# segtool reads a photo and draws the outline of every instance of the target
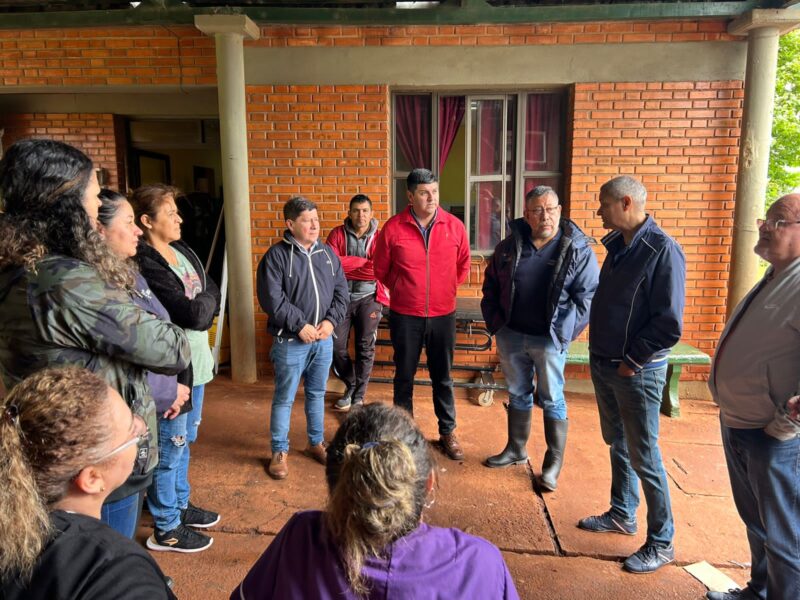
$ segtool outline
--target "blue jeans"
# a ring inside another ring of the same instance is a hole
[[[549,337],[529,335],[517,332],[508,327],[504,327],[496,333],[496,339],[502,371],[507,383],[510,402],[510,408],[517,410],[531,410],[534,404],[534,389],[538,392],[537,404],[543,408],[545,419],[563,420],[567,418],[567,410],[563,391],[564,385],[564,369],[567,351],[560,352]]]
[[[187,508],[190,496],[190,486],[188,478],[188,474],[190,457],[190,446],[196,441],[198,434],[198,429],[202,419],[202,413],[204,398],[204,391],[205,385],[199,385],[192,388],[192,410],[186,414],[186,441],[179,464],[175,482],[178,506],[181,510]]]
[[[800,598],[800,484],[800,438],[796,437],[787,441],[780,441],[764,433],[762,429],[733,429],[722,425],[722,438],[734,500],[740,516],[745,523],[751,552],[751,579],[748,585],[761,599],[787,600]]]
[[[101,520],[115,530],[128,538],[133,539],[135,535],[141,510],[143,497],[142,492],[138,492],[116,501],[103,504],[101,508]]]
[[[147,491],[148,505],[156,526],[160,531],[170,531],[180,524],[180,508],[177,492],[177,481],[183,465],[183,457],[188,451],[186,431],[188,413],[179,416],[172,420],[160,418],[158,422],[158,435],[159,461],[154,471],[152,483]]]
[[[674,534],[674,526],[667,477],[658,443],[660,406],[665,383],[667,366],[643,370],[631,377],[624,377],[617,374],[618,363],[592,356],[590,360],[592,380],[598,405],[603,439],[609,445],[612,476],[611,491],[611,512],[626,520],[635,519],[639,498],[638,484],[640,479],[647,504],[647,542],[663,546],[671,545]]]
[[[275,370],[275,388],[272,403],[270,421],[271,447],[273,452],[288,452],[289,447],[288,436],[292,407],[301,377],[304,377],[305,407],[308,440],[310,445],[317,445],[324,440],[324,397],[329,370],[332,362],[333,342],[331,337],[307,345],[296,339],[289,340],[279,337],[274,337],[270,355]]]

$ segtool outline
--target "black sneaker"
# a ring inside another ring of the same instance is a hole
[[[203,551],[211,546],[213,542],[213,538],[193,530],[181,524],[173,530],[164,532],[157,529],[154,532],[147,540],[146,545],[148,549],[156,551],[171,551],[185,553],[194,553]]]
[[[191,527],[203,529],[212,527],[218,523],[221,518],[219,514],[215,512],[206,510],[198,507],[189,502],[187,508],[181,510],[181,524]]]
[[[627,521],[613,515],[609,511],[600,515],[590,516],[580,520],[577,526],[582,529],[593,532],[608,532],[619,533],[625,535],[633,535],[637,533],[637,525],[635,519]]]
[[[650,543],[643,546],[635,553],[628,557],[623,564],[624,569],[632,573],[651,573],[663,566],[671,563],[675,561],[674,547],[670,545],[666,547]]]
[[[333,408],[338,411],[345,412],[349,411],[353,402],[353,388],[348,387],[342,397],[337,400],[334,405]]]
[[[709,600],[758,600],[759,596],[748,587],[743,588],[745,589],[730,589],[726,592],[712,591],[707,592],[706,597]]]

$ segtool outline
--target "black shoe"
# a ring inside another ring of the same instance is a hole
[[[164,577],[164,578],[166,586],[170,589],[170,590],[174,588],[174,581],[171,577],[167,576]]]
[[[587,517],[579,521],[578,527],[584,530],[598,533],[607,532],[619,533],[625,535],[633,535],[637,533],[637,525],[635,519],[627,521],[613,515],[609,511],[600,515]]]
[[[743,589],[730,589],[726,592],[711,591],[707,592],[706,596],[707,600],[758,600],[758,596],[748,586]]]
[[[210,547],[213,542],[213,538],[193,530],[181,524],[173,530],[164,532],[157,529],[154,532],[147,540],[146,545],[148,549],[156,551],[171,551],[185,553],[194,553],[203,551]]]
[[[483,465],[492,468],[498,468],[527,463],[528,457],[526,447],[530,432],[531,416],[531,410],[519,410],[507,408],[507,421],[508,439],[505,449],[498,454],[484,460]]]
[[[181,510],[181,523],[184,525],[202,529],[209,528],[217,524],[221,518],[219,514],[215,512],[206,510],[198,507],[189,502],[187,508]]]
[[[547,448],[543,463],[541,476],[537,480],[542,490],[550,492],[556,490],[557,486],[557,481],[562,468],[568,428],[568,421],[565,419],[561,420],[555,419],[544,419],[544,429]]]
[[[639,573],[641,574],[654,572],[663,566],[671,563],[675,561],[674,547],[671,545],[665,547],[650,543],[641,547],[638,551],[627,558],[623,564],[624,569],[632,573]]]

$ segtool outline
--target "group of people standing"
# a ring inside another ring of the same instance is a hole
[[[608,254],[601,272],[589,238],[571,220],[562,217],[559,197],[553,188],[538,185],[526,194],[524,216],[511,222],[511,234],[498,245],[485,271],[481,309],[490,332],[495,335],[502,368],[509,390],[507,447],[483,463],[493,468],[528,462],[527,445],[534,403],[543,408],[546,451],[538,481],[544,491],[554,491],[563,464],[568,425],[564,388],[564,370],[568,346],[590,322],[591,372],[596,391],[604,440],[610,446],[612,473],[611,508],[605,513],[580,520],[579,528],[595,532],[635,533],[639,478],[648,504],[647,542],[623,564],[631,572],[651,572],[674,560],[673,527],[666,473],[658,446],[658,417],[670,349],[681,337],[686,260],[680,248],[645,211],[646,190],[639,180],[621,175],[601,187],[599,215],[611,233],[602,240]],[[438,180],[429,170],[415,168],[407,178],[408,206],[379,229],[366,196],[354,196],[345,223],[332,231],[327,244],[321,243],[317,207],[304,197],[292,198],[284,207],[287,229],[283,239],[266,252],[258,267],[258,294],[274,337],[271,353],[277,379],[271,414],[272,457],[267,471],[275,480],[288,476],[288,426],[291,407],[301,376],[304,380],[308,443],[305,453],[325,465],[326,455],[323,434],[324,397],[329,367],[346,383],[346,391],[333,407],[341,411],[362,404],[373,360],[376,329],[388,296],[390,337],[394,353],[394,404],[413,415],[413,384],[421,352],[425,348],[441,448],[450,459],[463,461],[464,453],[455,433],[456,419],[451,373],[456,337],[456,292],[470,271],[470,247],[464,224],[439,206]],[[346,354],[351,322],[355,331],[356,362]]]
[[[508,439],[504,450],[483,462],[492,469],[526,462],[533,405],[543,408],[546,451],[537,480],[541,491],[554,491],[563,464],[568,428],[563,386],[567,347],[589,325],[590,370],[599,413],[602,436],[609,448],[611,472],[610,506],[606,512],[581,519],[577,527],[593,533],[636,534],[640,482],[647,506],[646,542],[622,564],[631,573],[650,573],[675,560],[673,519],[668,481],[659,445],[659,416],[671,348],[681,339],[685,301],[686,260],[681,248],[646,211],[647,188],[634,177],[618,176],[601,186],[597,214],[610,232],[601,240],[607,255],[599,269],[590,238],[561,213],[561,202],[554,189],[539,185],[526,193],[524,216],[511,222],[509,236],[498,245],[485,270],[481,307],[486,324],[496,338],[501,367],[508,386]],[[413,381],[422,348],[426,350],[442,451],[454,461],[465,458],[456,435],[451,373],[454,349],[456,290],[470,272],[469,242],[463,224],[438,205],[438,181],[430,171],[416,168],[407,178],[408,206],[379,229],[366,196],[353,197],[346,222],[329,234],[328,246],[319,242],[319,219],[314,205],[299,197],[286,204],[287,237],[266,254],[259,267],[259,293],[275,337],[272,355],[277,373],[286,370],[282,347],[303,347],[302,328],[324,329],[315,343],[325,342],[325,331],[335,332],[334,373],[346,383],[346,391],[333,408],[343,411],[362,404],[374,353],[375,331],[388,295],[389,325],[394,355],[394,404],[413,415]],[[762,281],[736,311],[721,340],[709,386],[722,409],[723,438],[737,506],[748,527],[753,553],[753,579],[745,590],[708,594],[713,600],[796,597],[775,589],[800,590],[797,572],[798,543],[780,524],[796,523],[798,437],[796,376],[775,366],[798,358],[793,276],[800,254],[800,242],[794,234],[800,221],[797,195],[781,198],[759,224],[760,240],[756,251],[773,266]],[[325,464],[322,416],[329,355],[318,363],[293,363],[295,383],[275,396],[293,398],[301,375],[305,375],[309,439],[314,458]],[[288,475],[286,428],[277,429],[273,402],[271,475],[280,480]],[[356,362],[346,356],[350,322],[355,323]],[[752,298],[773,294],[758,315]],[[298,296],[308,302],[297,312],[287,313]]]
[[[8,510],[4,501],[0,529],[21,545],[46,546],[49,558],[40,565],[56,564],[80,552],[91,554],[94,544],[83,549],[81,539],[88,527],[100,538],[109,536],[100,524],[87,525],[84,516],[96,517],[130,541],[134,537],[145,497],[156,527],[146,546],[157,551],[196,552],[208,548],[214,540],[196,530],[216,525],[220,515],[192,504],[188,477],[189,453],[201,420],[204,387],[214,376],[207,331],[219,309],[219,291],[192,250],[180,241],[180,222],[174,202],[179,190],[165,185],[143,186],[130,197],[99,187],[91,160],[75,147],[49,140],[23,140],[10,146],[0,162],[0,196],[4,205],[0,220],[0,371],[9,394],[3,414],[4,440],[12,440],[1,462],[5,495],[18,497]],[[102,568],[84,580],[39,567],[27,588],[19,587],[2,564],[4,597],[63,597],[68,585],[101,586]],[[56,447],[41,447],[57,442],[65,424],[86,420],[79,429],[88,436],[76,446],[85,464],[75,465],[69,440]],[[44,506],[52,508],[63,503],[54,538],[52,528],[33,518]],[[126,475],[120,482],[103,483],[94,465],[112,464]],[[102,453],[117,426],[131,437],[110,452]],[[68,396],[73,388],[94,404],[78,407],[73,399],[51,396],[54,389]],[[51,398],[50,412],[24,406],[42,404],[44,398],[30,399],[37,392]],[[117,584],[122,589],[142,572],[134,568]],[[60,460],[77,467],[74,472],[54,464]],[[39,427],[51,433],[39,439],[34,435]],[[12,544],[3,554],[21,550]],[[32,476],[39,489],[28,484]],[[30,574],[31,563],[21,570]],[[65,367],[82,367],[81,373]]]
[[[12,144],[0,164],[0,370],[9,393],[0,404],[0,578],[5,598],[174,598],[167,579],[150,556],[132,541],[145,492],[156,527],[146,546],[152,550],[202,551],[214,541],[197,530],[218,524],[220,515],[191,504],[188,480],[189,445],[197,438],[205,385],[214,376],[206,332],[219,308],[219,291],[192,250],[182,243],[175,188],[162,185],[141,187],[129,198],[99,187],[90,159],[73,147],[46,139]],[[329,492],[327,509],[294,515],[230,597],[424,597],[444,588],[459,597],[518,598],[500,551],[481,538],[424,524],[424,510],[435,500],[436,472],[430,448],[413,419],[413,382],[422,349],[426,350],[441,449],[451,460],[465,459],[457,437],[452,378],[456,292],[470,271],[470,251],[465,226],[439,206],[438,183],[432,172],[416,168],[407,179],[408,207],[379,228],[368,196],[353,197],[346,221],[321,244],[317,207],[302,196],[284,205],[287,230],[257,266],[258,299],[268,315],[276,382],[270,417],[272,455],[267,470],[275,480],[287,477],[291,407],[303,378],[309,457],[325,465]],[[593,533],[636,534],[639,482],[647,504],[646,543],[622,563],[626,571],[648,574],[674,561],[674,527],[666,473],[658,444],[659,413],[669,351],[681,337],[686,273],[684,253],[645,211],[647,191],[639,180],[621,175],[600,187],[598,215],[609,232],[602,240],[607,255],[599,269],[590,238],[561,213],[561,202],[554,189],[539,185],[526,193],[524,216],[514,221],[486,267],[481,308],[489,330],[494,334],[509,391],[507,444],[483,463],[493,469],[525,462],[534,405],[543,408],[546,451],[537,481],[542,492],[555,490],[563,464],[568,428],[563,372],[568,345],[589,325],[590,364],[603,438],[610,450],[611,488],[609,511],[579,520],[578,527]],[[745,589],[708,593],[709,600],[789,599],[800,596],[800,549],[796,534],[800,456],[800,390],[794,368],[800,355],[798,307],[800,256],[800,195],[780,198],[759,223],[758,254],[770,264],[765,276],[734,312],[721,338],[709,384],[721,411],[723,442],[737,508],[746,525],[752,554],[751,580]],[[365,403],[377,328],[387,302],[395,366],[394,407]],[[328,448],[323,435],[324,396],[330,366],[347,387],[333,408],[348,414]],[[355,329],[355,361],[348,356],[349,329]]]

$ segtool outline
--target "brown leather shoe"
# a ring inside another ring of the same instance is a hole
[[[312,446],[308,445],[304,451],[304,454],[312,458],[321,464],[326,466],[327,454],[327,445],[324,441]]]
[[[453,460],[459,461],[464,459],[464,454],[455,434],[452,432],[448,434],[442,434],[439,441],[443,450],[448,457]]]
[[[288,456],[287,452],[274,452],[269,463],[268,472],[272,479],[281,480],[286,478],[288,474]]]

